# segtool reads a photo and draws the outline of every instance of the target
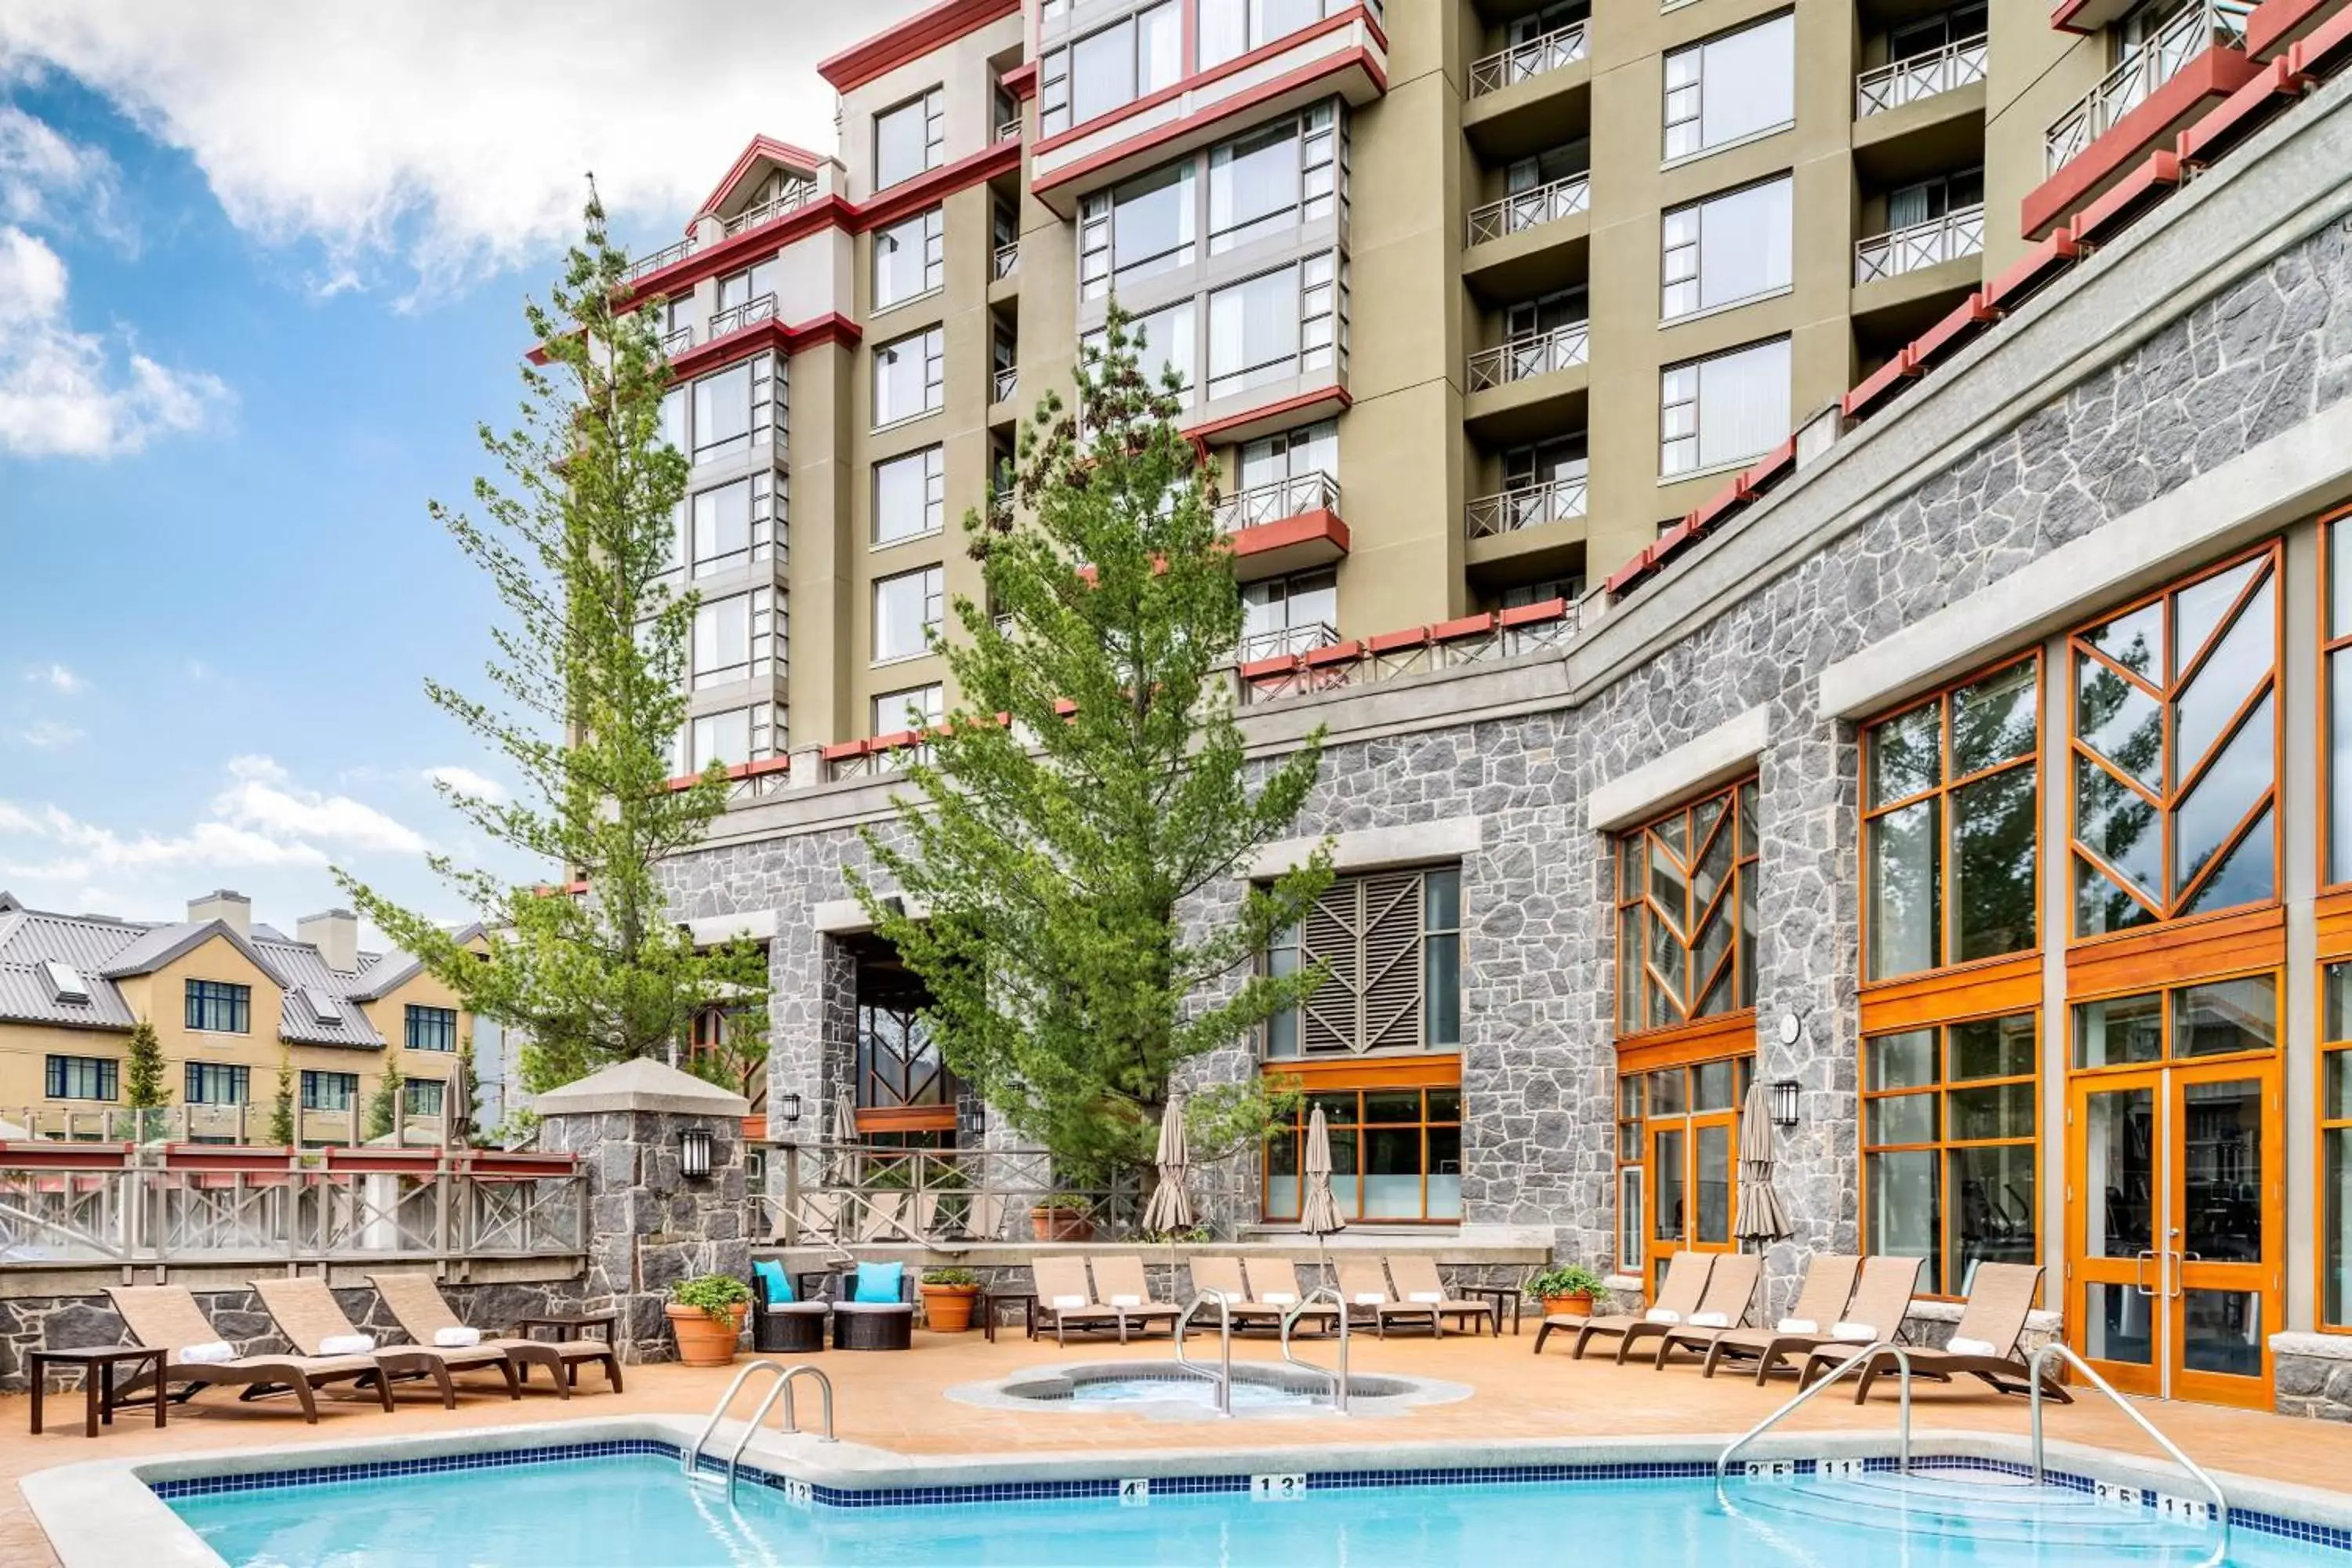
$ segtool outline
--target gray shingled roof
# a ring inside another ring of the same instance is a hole
[[[100,971],[145,933],[146,928],[110,921],[26,910],[11,900],[0,907],[11,912],[0,912],[0,1018],[84,1027],[128,1028],[136,1021],[116,987],[100,977]],[[53,958],[83,974],[92,998],[87,1005],[58,1001],[44,970],[44,962]]]
[[[296,1043],[378,1048],[385,1044],[351,997],[350,988],[356,977],[330,970],[317,947],[308,944],[280,941],[256,943],[270,969],[285,986],[280,1015],[280,1037]],[[307,987],[346,1001],[338,1018],[321,1020],[300,993]]]

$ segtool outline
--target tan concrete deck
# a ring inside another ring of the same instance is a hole
[[[1165,1422],[1139,1416],[984,1410],[943,1399],[942,1389],[1045,1362],[1168,1357],[1166,1338],[1140,1341],[1125,1352],[1102,1340],[1062,1350],[1008,1327],[992,1346],[979,1335],[919,1335],[908,1353],[824,1353],[818,1359],[836,1384],[840,1436],[883,1447],[919,1454],[1073,1450],[1107,1447],[1213,1449],[1242,1436],[1254,1447],[1312,1447],[1342,1431],[1351,1442],[1735,1433],[1762,1417],[1792,1389],[1788,1378],[1762,1390],[1742,1376],[1702,1380],[1695,1365],[1617,1367],[1605,1358],[1571,1363],[1559,1338],[1536,1361],[1531,1321],[1526,1336],[1357,1339],[1354,1369],[1438,1376],[1475,1387],[1472,1399],[1380,1419]],[[717,1396],[730,1373],[663,1365],[627,1368],[625,1395],[587,1392],[562,1406],[543,1387],[519,1404],[481,1393],[446,1411],[415,1384],[403,1387],[398,1413],[385,1416],[371,1399],[326,1398],[318,1427],[306,1427],[284,1400],[241,1406],[231,1390],[207,1394],[172,1412],[170,1427],[158,1434],[142,1411],[91,1441],[81,1436],[80,1394],[53,1395],[45,1413],[51,1430],[30,1437],[24,1396],[0,1397],[0,1562],[16,1568],[46,1568],[56,1562],[14,1482],[36,1469],[92,1458],[356,1438],[555,1418],[652,1412],[701,1415]],[[2150,1404],[2150,1414],[2186,1450],[2216,1469],[2339,1490],[2352,1475],[2352,1427],[2207,1406]],[[1920,1430],[1980,1428],[2022,1434],[2024,1401],[1997,1396],[1972,1382],[1965,1388],[1921,1384],[1916,1422]],[[2097,1401],[2052,1410],[2052,1436],[2153,1457],[2153,1450],[2119,1414]],[[1893,1429],[1892,1384],[1863,1409],[1843,1394],[1826,1395],[1793,1419],[1790,1429]],[[1276,1360],[1273,1344],[1258,1339],[1237,1345],[1237,1358]]]

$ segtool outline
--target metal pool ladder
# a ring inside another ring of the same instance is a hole
[[[1174,1358],[1179,1369],[1207,1378],[1215,1389],[1215,1407],[1219,1415],[1229,1418],[1232,1414],[1232,1324],[1229,1301],[1222,1291],[1205,1291],[1197,1295],[1184,1309],[1175,1327]],[[1215,1305],[1220,1318],[1221,1365],[1214,1369],[1191,1360],[1187,1352],[1186,1343],[1193,1317],[1205,1305]]]
[[[2042,1485],[2044,1478],[2043,1369],[2049,1359],[2061,1359],[2121,1411],[2185,1472],[2209,1492],[2219,1535],[2215,1548],[2200,1568],[2217,1568],[2227,1557],[2231,1528],[2230,1503],[2215,1479],[2193,1460],[2068,1346],[2054,1340],[2033,1352],[2027,1360],[2028,1370],[2032,1483]]]
[[[1900,1370],[1900,1420],[1897,1474],[1908,1474],[1910,1463],[1912,1398],[1912,1370],[1908,1350],[1887,1339],[1868,1344],[1843,1361],[1822,1379],[1804,1388],[1731,1443],[1719,1454],[1715,1469],[1719,1500],[1723,1497],[1725,1480],[1732,1456],[1849,1373],[1865,1365],[1882,1352],[1893,1354]]]
[[[696,1439],[682,1457],[682,1469],[689,1479],[699,1479],[698,1461],[704,1449],[739,1392],[751,1378],[764,1372],[773,1374],[773,1382],[744,1427],[727,1461],[724,1477],[731,1500],[740,1458],[769,1412],[781,1396],[783,1407],[779,1425],[780,1433],[799,1433],[793,1392],[793,1383],[803,1376],[815,1379],[821,1394],[821,1442],[835,1443],[833,1388],[828,1376],[814,1364],[799,1363],[787,1368],[775,1361],[763,1359],[747,1364],[730,1384]]]
[[[1284,1314],[1280,1331],[1282,1358],[1286,1363],[1329,1379],[1332,1390],[1332,1402],[1335,1414],[1348,1413],[1349,1341],[1349,1314],[1344,1299],[1335,1286],[1324,1285],[1313,1289]],[[1328,1296],[1336,1309],[1339,1339],[1338,1367],[1336,1372],[1298,1357],[1291,1348],[1291,1337],[1296,1321],[1318,1300]]]

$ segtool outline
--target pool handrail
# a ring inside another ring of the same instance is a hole
[[[782,1382],[786,1371],[780,1363],[763,1358],[746,1364],[735,1376],[714,1406],[708,1420],[696,1439],[681,1455],[682,1472],[690,1479],[698,1475],[698,1463],[702,1449],[724,1417],[734,1398],[748,1380],[763,1371],[776,1374]],[[760,1414],[764,1415],[766,1406],[763,1403]]]
[[[1808,1385],[1728,1445],[1718,1457],[1716,1467],[1717,1489],[1721,1499],[1729,1462],[1736,1453],[1826,1389],[1842,1380],[1846,1373],[1871,1363],[1880,1353],[1893,1354],[1900,1370],[1900,1403],[1897,1474],[1907,1475],[1910,1462],[1912,1404],[1912,1368],[1908,1350],[1891,1340],[1877,1340],[1847,1357],[1821,1380]]]
[[[744,1427],[729,1457],[725,1473],[729,1500],[733,1500],[740,1458],[758,1431],[770,1408],[782,1397],[783,1406],[778,1426],[781,1433],[798,1434],[799,1429],[792,1390],[795,1379],[804,1375],[817,1379],[822,1397],[821,1417],[824,1426],[819,1442],[835,1443],[833,1415],[833,1391],[829,1377],[814,1364],[803,1363],[783,1370]]]
[[[2227,1558],[2231,1527],[2230,1504],[2218,1481],[2159,1430],[2069,1346],[2054,1339],[2032,1352],[2027,1361],[2031,1430],[2032,1479],[2039,1487],[2044,1477],[2043,1372],[2045,1362],[2053,1357],[2064,1362],[2128,1417],[2179,1466],[2210,1493],[2220,1536],[2212,1552],[2198,1568],[2218,1568]]]
[[[1230,1304],[1223,1291],[1204,1291],[1197,1294],[1181,1313],[1174,1331],[1174,1360],[1179,1368],[1209,1379],[1215,1390],[1215,1407],[1220,1416],[1232,1416],[1232,1322]],[[1214,1370],[1192,1361],[1186,1352],[1186,1342],[1194,1314],[1204,1305],[1214,1305],[1220,1317],[1221,1368]]]
[[[1331,1380],[1334,1414],[1347,1415],[1349,1396],[1349,1327],[1346,1302],[1335,1285],[1321,1285],[1307,1293],[1286,1311],[1280,1322],[1281,1355],[1286,1363]],[[1328,1297],[1334,1305],[1339,1327],[1338,1368],[1336,1372],[1296,1356],[1290,1340],[1296,1322],[1318,1300]]]

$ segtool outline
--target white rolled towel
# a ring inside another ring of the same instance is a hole
[[[1724,1329],[1730,1327],[1730,1319],[1727,1314],[1720,1312],[1694,1312],[1689,1321],[1691,1326],[1706,1328]]]
[[[471,1348],[478,1346],[482,1340],[482,1331],[475,1327],[457,1325],[436,1329],[432,1343],[437,1348]]]
[[[1433,1304],[1442,1303],[1445,1299],[1442,1291],[1416,1291],[1408,1294],[1407,1300],[1414,1304]]]
[[[1680,1324],[1683,1321],[1682,1314],[1675,1310],[1653,1307],[1645,1311],[1644,1316],[1646,1321],[1661,1324]]]
[[[1354,1303],[1359,1305],[1376,1306],[1385,1303],[1386,1299],[1384,1295],[1375,1292],[1359,1292],[1354,1295],[1353,1300]]]
[[[227,1363],[237,1359],[235,1349],[227,1342],[215,1341],[204,1342],[184,1347],[176,1352],[174,1359],[179,1363],[192,1364],[213,1364]]]
[[[320,1342],[321,1356],[363,1355],[373,1352],[376,1347],[376,1342],[373,1334],[356,1333],[326,1336]]]
[[[1056,1295],[1052,1298],[1049,1303],[1051,1307],[1057,1310],[1069,1309],[1082,1309],[1087,1305],[1087,1299],[1082,1295]]]
[[[1139,1295],[1129,1294],[1113,1294],[1109,1299],[1109,1305],[1115,1308],[1137,1308],[1142,1305],[1142,1299]]]
[[[1971,1356],[1991,1356],[1997,1353],[1996,1349],[1990,1342],[1963,1336],[1954,1336],[1948,1340],[1945,1349],[1955,1354]]]
[[[1832,1332],[1834,1339],[1843,1342],[1864,1343],[1873,1342],[1881,1337],[1874,1325],[1847,1321],[1841,1321],[1833,1325]]]
[[[1796,1318],[1785,1318],[1779,1321],[1776,1326],[1776,1332],[1791,1335],[1816,1335],[1819,1331],[1819,1325],[1815,1320]]]
[[[1264,1293],[1262,1300],[1265,1304],[1280,1306],[1290,1306],[1297,1304],[1297,1299],[1296,1293],[1285,1291],[1268,1291]]]

